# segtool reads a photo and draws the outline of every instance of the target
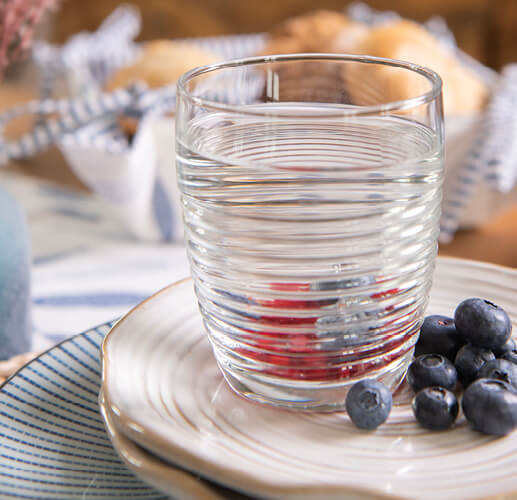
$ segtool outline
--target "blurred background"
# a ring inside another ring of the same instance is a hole
[[[341,11],[350,3],[345,0],[192,0],[133,0],[125,3],[137,6],[142,14],[142,29],[139,40],[162,38],[192,37],[240,33],[268,32],[274,25],[292,16],[316,9],[328,9]],[[517,0],[368,0],[368,6],[380,10],[394,10],[404,17],[424,22],[433,16],[442,16],[456,36],[459,47],[488,66],[499,69],[505,64],[517,60]],[[69,36],[82,30],[95,30],[106,16],[120,4],[120,0],[65,0],[51,17],[45,30],[48,40],[58,43],[64,42]]]
[[[0,124],[0,178],[0,199],[14,208],[0,210],[9,225],[15,209],[26,213],[29,228],[15,241],[0,223],[0,236],[6,235],[2,251],[10,244],[16,257],[22,254],[12,241],[25,243],[25,260],[19,263],[25,304],[33,308],[35,348],[43,348],[85,328],[113,319],[153,292],[188,273],[183,246],[170,236],[179,213],[173,165],[173,115],[164,113],[164,122],[142,119],[145,110],[131,108],[135,99],[106,112],[105,103],[118,104],[109,92],[128,89],[133,80],[143,80],[150,89],[171,87],[182,72],[201,64],[208,54],[178,55],[179,46],[196,46],[223,58],[229,45],[232,50],[258,39],[262,50],[266,42],[286,40],[273,28],[307,12],[323,9],[343,13],[353,2],[349,0],[75,0],[4,0],[0,16],[0,112],[7,112]],[[483,65],[475,64],[454,49],[452,61],[424,37],[413,38],[399,24],[387,44],[385,36],[374,48],[409,46],[420,64],[440,63],[440,75],[449,77],[448,91],[455,103],[472,100],[469,112],[451,113],[446,122],[447,143],[455,147],[456,155],[447,154],[448,167],[459,165],[457,179],[445,183],[455,196],[448,205],[454,221],[449,232],[451,240],[441,240],[440,255],[480,260],[517,268],[517,125],[517,66],[510,63],[517,62],[517,0],[365,0],[365,4],[376,11],[394,11],[404,18],[423,23],[435,17],[442,18],[455,37],[458,47]],[[296,25],[294,52],[305,52],[312,41],[327,37],[336,22]],[[101,24],[123,3],[138,9],[118,9],[129,24],[116,24],[116,34],[97,38]],[[272,37],[254,36],[215,42],[203,40],[173,43],[171,39],[269,32]],[[167,236],[165,241],[135,237],[134,227],[142,214],[154,224],[137,224]],[[57,97],[75,97],[79,105],[62,112]],[[17,104],[31,111],[15,118],[6,111]],[[110,88],[100,76],[120,75],[122,81]],[[117,138],[124,144],[115,153],[107,147]],[[44,12],[34,38],[51,43],[32,43],[31,33]],[[93,106],[83,105],[84,95],[96,99]],[[100,115],[80,121],[84,110]],[[30,292],[27,269],[30,265],[33,280]],[[387,57],[397,56],[369,51],[363,53]],[[15,349],[24,353],[28,345],[19,343]],[[455,224],[464,216],[471,219],[468,224]],[[441,29],[440,43],[450,41]],[[151,46],[164,48],[165,52],[151,52]],[[47,144],[50,130],[58,131]],[[143,190],[138,175],[147,179]],[[13,269],[12,262],[6,261],[4,269]],[[235,57],[256,54],[255,49]],[[15,352],[0,352],[0,359]],[[65,130],[73,146],[63,139]],[[493,186],[502,177],[504,186]],[[477,69],[468,76],[466,67]],[[178,73],[181,64],[191,65]],[[50,103],[54,111],[43,110]],[[13,330],[7,325],[5,337]],[[499,106],[486,106],[495,100]],[[3,304],[9,312],[11,302]]]
[[[324,9],[343,13],[354,2],[349,0],[130,0],[123,2],[116,0],[39,0],[53,5],[38,27],[36,38],[61,46],[73,36],[81,32],[94,32],[118,6],[128,4],[137,8],[141,16],[141,28],[136,41],[141,41],[236,34],[267,33],[285,21],[312,11]],[[434,17],[442,18],[455,36],[458,47],[484,65],[499,71],[517,59],[517,0],[368,0],[364,4],[377,11],[392,11],[407,19],[423,23]],[[517,265],[517,231],[513,230],[517,222],[517,204],[514,209],[473,231],[459,231],[452,244],[441,246],[441,253],[490,261],[513,266]],[[83,192],[90,191],[68,165],[58,148],[52,147],[31,157],[10,162],[9,170],[37,177]],[[0,110],[38,96],[38,76],[29,57],[10,66],[0,87]],[[32,123],[24,117],[9,124],[5,132],[8,137],[18,137]],[[492,196],[490,212],[499,215],[500,210],[494,208],[505,195],[497,194]],[[464,82],[459,85],[457,92],[471,95],[471,88]]]

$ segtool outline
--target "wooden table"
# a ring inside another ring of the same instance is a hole
[[[495,217],[487,223],[476,229],[457,233],[453,241],[449,244],[440,246],[439,253],[445,255],[485,261],[517,268],[517,203],[505,212]],[[31,159],[20,162],[11,162],[8,168],[25,174],[39,177],[82,191],[87,189],[77,178],[67,165],[57,150],[54,148]],[[33,96],[33,91],[28,88],[3,84],[0,88],[0,110],[26,100]],[[8,130],[10,135],[15,135],[28,128],[27,120],[21,120]]]

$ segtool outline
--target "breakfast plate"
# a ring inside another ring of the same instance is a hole
[[[113,445],[128,468],[147,483],[152,484],[168,495],[177,500],[186,496],[189,500],[196,498],[204,500],[248,500],[250,497],[229,489],[186,472],[160,459],[132,441],[117,429],[113,421],[113,416],[106,405],[102,390],[101,389],[99,397],[100,410],[103,417],[108,435]]]
[[[111,424],[130,440],[165,461],[242,492],[263,498],[304,499],[373,498],[426,499],[477,499],[491,497],[508,499],[517,497],[517,431],[503,438],[488,437],[471,430],[462,415],[449,431],[432,432],[417,426],[410,408],[411,394],[404,386],[394,395],[394,407],[386,423],[373,432],[365,432],[354,427],[344,413],[307,413],[282,410],[250,402],[233,393],[218,370],[197,307],[192,281],[187,279],[166,288],[135,308],[112,329],[103,342],[103,398]],[[477,296],[488,298],[505,308],[515,324],[517,320],[517,271],[488,264],[438,257],[428,313],[452,314],[456,305],[466,297]]]
[[[112,499],[139,500],[166,500],[167,496],[143,482],[126,467],[113,448],[107,435],[99,412],[98,397],[100,386],[101,363],[99,354],[101,341],[112,326],[111,322],[67,340],[39,356],[10,377],[0,388],[0,498],[5,499],[63,500]]]

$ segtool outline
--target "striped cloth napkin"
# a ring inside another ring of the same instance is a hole
[[[176,241],[182,238],[182,230],[179,199],[174,170],[174,123],[169,114],[175,110],[175,86],[150,91],[143,85],[135,85],[107,94],[102,92],[102,83],[113,70],[131,61],[139,53],[139,46],[133,41],[140,29],[139,12],[130,6],[121,6],[112,13],[96,32],[75,34],[62,48],[41,42],[34,48],[34,58],[41,71],[41,99],[7,111],[0,115],[0,163],[33,154],[53,144],[58,146],[74,171],[138,239],[150,241]],[[446,174],[440,236],[442,241],[449,241],[460,226],[475,225],[493,215],[494,210],[517,197],[514,187],[517,177],[517,117],[512,113],[517,96],[517,66],[507,66],[500,76],[458,51],[459,55],[493,88],[492,98],[484,113],[461,120],[451,117],[446,118]],[[222,59],[237,58],[257,53],[265,42],[265,35],[250,35],[184,40],[220,54]],[[40,119],[32,131],[15,141],[1,140],[1,131],[10,120],[24,113],[37,114]],[[378,13],[361,4],[353,4],[348,12],[353,18],[372,24],[398,15],[394,13]],[[115,117],[121,113],[141,116],[137,132],[131,143],[119,128]],[[425,25],[450,46],[454,46],[454,38],[442,20],[434,18]],[[75,97],[56,100],[52,95],[59,82],[69,87]]]

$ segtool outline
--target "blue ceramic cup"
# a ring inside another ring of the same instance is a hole
[[[6,191],[0,188],[0,359],[6,359],[30,349],[31,339],[30,304],[30,264],[29,239],[27,225],[23,211],[15,199]]]

